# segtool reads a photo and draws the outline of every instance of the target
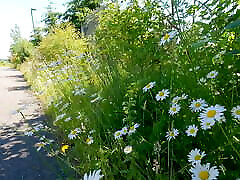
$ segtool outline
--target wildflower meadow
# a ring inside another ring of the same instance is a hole
[[[236,0],[205,0],[183,1],[179,0],[165,1],[146,0],[140,1],[132,0],[124,5],[120,2],[106,2],[101,5],[105,8],[89,11],[87,17],[92,16],[96,18],[97,24],[93,34],[87,35],[80,31],[74,23],[65,21],[56,24],[46,33],[42,37],[40,42],[36,45],[27,45],[24,40],[24,47],[29,47],[27,57],[14,53],[18,46],[12,49],[12,62],[16,64],[25,75],[33,91],[42,101],[49,121],[40,126],[31,128],[25,135],[39,137],[39,141],[36,145],[36,151],[46,151],[49,155],[58,158],[69,179],[144,179],[153,180],[178,179],[211,180],[218,179],[227,180],[240,178],[240,100],[239,96],[240,88],[240,36],[240,2]]]

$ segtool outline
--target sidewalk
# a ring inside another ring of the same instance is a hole
[[[41,106],[37,99],[33,96],[29,90],[29,87],[25,81],[23,75],[17,70],[6,67],[0,67],[0,131],[0,180],[54,180],[60,177],[58,172],[57,165],[54,159],[47,157],[45,152],[38,153],[34,145],[38,140],[33,137],[28,137],[24,135],[24,131],[29,127],[39,124],[46,119],[41,108]],[[19,112],[20,110],[25,115],[25,120]]]

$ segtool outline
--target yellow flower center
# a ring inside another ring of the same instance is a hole
[[[151,84],[150,83],[147,85],[146,86],[147,89],[151,88]]]
[[[117,132],[116,135],[116,136],[120,136],[121,134],[121,132]]]
[[[198,101],[195,105],[195,107],[199,108],[201,105]]]
[[[209,178],[209,174],[208,171],[201,171],[199,174],[199,178],[202,180],[207,180]]]
[[[63,145],[61,149],[64,154],[65,152],[69,147],[69,145]]]
[[[174,134],[172,131],[169,133],[169,136],[172,136],[173,138]]]
[[[86,139],[86,143],[88,143],[92,140],[89,138],[88,138]]]
[[[190,133],[191,134],[195,133],[195,129],[192,129],[189,131]]]
[[[73,132],[70,134],[75,135],[77,134],[77,131],[73,130],[75,131],[71,131]]]
[[[240,115],[240,109],[239,109],[234,112],[238,115]]]
[[[207,113],[207,117],[212,118],[216,115],[216,110],[209,110]]]
[[[174,112],[176,112],[176,108],[174,107],[170,109]]]
[[[171,36],[167,33],[166,33],[163,39],[166,40],[168,40],[170,37]]]
[[[198,154],[199,155],[196,155],[194,159],[197,160],[201,160],[202,156]]]
[[[206,125],[209,126],[212,124],[208,122],[207,121]]]
[[[159,92],[159,96],[164,96],[164,93],[163,92]]]
[[[39,143],[35,145],[38,147],[44,147],[46,145],[42,143]]]

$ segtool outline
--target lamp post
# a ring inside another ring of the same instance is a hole
[[[32,11],[36,11],[36,9],[32,8],[31,9],[31,15],[32,19],[33,31],[35,30],[34,22],[33,15]]]

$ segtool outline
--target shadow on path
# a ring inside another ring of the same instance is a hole
[[[34,127],[40,124],[45,124],[47,120],[39,100],[35,98],[30,90],[29,86],[24,80],[24,76],[18,71],[14,69],[5,67],[0,67],[0,99],[1,103],[0,114],[0,180],[53,180],[66,179],[63,175],[61,168],[56,159],[54,158],[47,157],[47,151],[46,153],[43,148],[38,153],[34,145],[40,141],[38,138],[25,136],[24,133],[29,127]],[[47,137],[50,136],[47,134],[41,134]]]
[[[23,78],[24,80],[24,75],[9,75],[5,77],[9,78]],[[8,71],[12,71],[16,69],[11,69],[9,67]],[[16,71],[17,71],[18,70],[16,70]]]
[[[21,120],[19,123],[15,123],[10,126],[1,126],[0,129],[0,179],[3,180],[55,180],[62,176],[59,171],[59,167],[55,159],[46,156],[46,152],[37,152],[34,146],[35,142],[36,143],[40,141],[33,137],[25,136],[23,131],[19,130],[27,123]],[[45,118],[45,116],[41,116],[34,119],[27,120],[27,122],[30,126],[43,121]]]
[[[8,91],[20,91],[27,90],[31,87],[29,86],[16,86],[12,87],[10,87],[9,86]]]

